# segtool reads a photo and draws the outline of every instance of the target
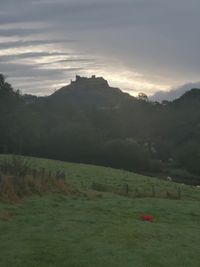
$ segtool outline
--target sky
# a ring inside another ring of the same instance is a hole
[[[187,84],[200,82],[200,55],[199,51],[200,45],[200,33],[199,20],[200,0],[194,0],[69,0],[0,0],[0,73],[5,74],[16,89],[20,89],[24,93],[29,93],[37,95],[47,95],[67,84],[74,78],[76,74],[83,76],[90,76],[94,74],[105,77],[110,84],[134,95],[141,92],[151,95],[158,91],[166,91]]]

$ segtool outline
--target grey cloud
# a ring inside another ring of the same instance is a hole
[[[50,3],[46,2],[40,1],[38,5],[34,5],[29,2],[24,5],[23,10],[23,16],[21,16],[21,13],[16,11],[14,7],[9,10],[11,11],[0,18],[0,22],[5,23],[12,22],[29,21],[46,20],[52,22],[66,22],[66,26],[75,27],[77,26],[82,27],[86,27],[89,23],[90,27],[93,27],[99,25],[104,26],[105,24],[115,26],[128,23],[141,24],[142,26],[145,22],[149,22],[155,18],[155,12],[160,11],[160,7],[162,7],[159,3],[159,1],[151,1],[153,0],[145,1],[119,1],[115,0],[109,1],[101,1],[63,1],[59,2],[55,1]],[[148,16],[145,15],[149,12]]]
[[[6,62],[12,60],[12,61],[14,60],[30,58],[46,57],[53,56],[67,56],[71,55],[70,53],[54,52],[29,52],[27,53],[23,53],[15,55],[4,55],[0,56],[1,62]]]
[[[86,54],[88,58],[97,58],[93,63],[93,70],[99,68],[105,70],[111,66],[115,73],[119,68],[143,74],[145,80],[162,85],[166,85],[182,84],[188,81],[199,81],[200,61],[199,55],[200,39],[199,16],[200,2],[195,0],[123,0],[59,0],[55,1],[51,0],[23,0],[19,1],[11,0],[1,0],[1,10],[0,23],[5,26],[10,23],[22,22],[24,25],[28,22],[41,22],[41,27],[26,29],[22,29],[18,28],[6,30],[0,30],[0,36],[6,37],[19,36],[20,40],[16,42],[2,42],[0,37],[0,50],[6,49],[49,44],[61,45],[63,49],[58,50],[64,54],[68,48],[74,52],[78,57],[77,62],[81,62],[81,58],[78,54]],[[31,35],[35,36],[44,32],[44,40],[34,37],[34,41],[23,41],[23,38]],[[0,59],[0,62],[9,60],[4,54]],[[30,59],[39,56],[33,53],[29,55]],[[58,73],[52,74],[57,82]],[[14,64],[19,58],[13,57]],[[44,30],[43,23],[48,24]],[[26,74],[21,72],[22,77]],[[105,63],[100,63],[98,59]],[[0,71],[4,69],[2,65]],[[75,42],[72,40],[80,40]]]
[[[41,77],[53,75],[55,76],[62,72],[71,72],[83,70],[83,68],[68,68],[62,69],[64,68],[58,69],[50,69],[40,68],[36,68],[32,66],[28,66],[24,64],[13,64],[5,65],[4,63],[3,69],[1,65],[0,64],[0,68],[4,70],[4,73],[8,74],[8,77],[10,72],[12,78],[13,77],[18,77],[22,76],[29,77]]]
[[[21,41],[4,42],[0,43],[0,49],[16,48],[22,47],[35,46],[45,44],[62,44],[76,42],[73,40],[33,40],[27,41],[19,40]]]
[[[33,65],[22,64],[16,63],[0,63],[0,69],[7,75],[13,77],[20,77],[20,76],[24,77],[39,76],[37,77],[51,76],[51,75],[55,76],[59,74],[60,73],[67,72],[71,72],[83,70],[83,68],[71,68],[71,67],[63,69],[63,68],[52,69],[44,68],[40,68]]]
[[[41,27],[40,29],[37,28],[33,29],[35,28],[22,29],[18,30],[20,29],[0,29],[0,36],[3,37],[19,36],[21,37],[28,36],[34,34],[42,33],[43,32],[48,30]]]
[[[57,63],[88,63],[97,61],[94,59],[84,59],[81,58],[77,59],[71,59],[57,60],[53,60],[49,62],[45,63],[39,63],[40,67],[42,65],[51,65]]]

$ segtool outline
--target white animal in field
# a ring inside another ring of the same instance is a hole
[[[200,189],[200,185],[196,185],[196,188],[199,189]]]
[[[167,176],[166,180],[171,182],[172,180],[173,179],[169,176]]]

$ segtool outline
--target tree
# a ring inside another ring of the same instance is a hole
[[[137,96],[138,100],[147,101],[148,101],[148,97],[145,93],[141,92],[139,93],[138,94],[138,98]]]

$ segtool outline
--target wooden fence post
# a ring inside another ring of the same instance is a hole
[[[170,194],[167,190],[166,193],[166,198],[170,198]]]
[[[155,197],[156,196],[155,185],[153,183],[152,188],[152,197]]]
[[[178,199],[181,199],[181,188],[179,186],[177,189],[178,197]]]
[[[128,196],[129,192],[129,186],[126,182],[125,187],[125,195]]]
[[[44,178],[45,174],[45,170],[46,169],[42,168],[41,173],[42,178]]]
[[[37,175],[37,173],[36,169],[33,169],[32,171],[33,179],[35,179]]]
[[[139,190],[136,186],[135,191],[135,197],[139,197]]]
[[[56,173],[56,178],[55,176],[56,180],[59,180],[60,174],[60,172],[58,170]]]
[[[64,170],[61,174],[61,177],[64,182],[65,180],[65,174]]]

